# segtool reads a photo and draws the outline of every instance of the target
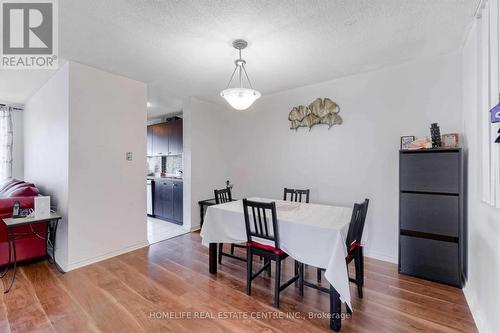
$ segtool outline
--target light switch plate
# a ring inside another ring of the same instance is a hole
[[[127,152],[126,155],[126,159],[127,161],[131,161],[133,160],[133,156],[132,152]]]

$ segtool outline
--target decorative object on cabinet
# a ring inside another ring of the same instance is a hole
[[[462,150],[458,148],[452,149],[443,149],[408,150],[400,151],[399,200],[399,273],[414,276],[459,287],[463,286],[466,276],[467,259],[466,254],[467,231],[464,210],[464,174]]]
[[[307,106],[301,105],[293,107],[289,114],[288,119],[290,122],[290,129],[294,129],[296,130],[300,127],[308,127],[310,130],[314,125],[321,124],[327,124],[329,129],[334,125],[338,125],[342,124],[343,120],[338,114],[340,111],[338,104],[328,98],[318,98]]]
[[[408,150],[412,150],[425,149],[432,148],[432,144],[430,140],[427,138],[419,138],[421,139],[416,139],[408,145]]]
[[[442,147],[449,148],[458,148],[459,146],[459,134],[455,133],[450,133],[452,134],[446,134],[442,135]]]
[[[400,149],[404,150],[409,149],[410,144],[415,140],[415,136],[402,136],[400,140]]]
[[[432,142],[432,146],[433,148],[437,148],[441,147],[441,138],[440,129],[437,123],[432,123],[431,126],[430,130]]]
[[[220,94],[228,103],[232,107],[237,110],[247,110],[257,99],[261,97],[261,93],[253,88],[245,68],[246,62],[241,56],[242,50],[248,46],[248,42],[242,39],[237,39],[232,42],[233,47],[239,51],[239,59],[235,60],[235,68],[225,89]],[[230,88],[231,83],[236,73],[238,73],[239,88]],[[250,88],[243,88],[243,78],[246,77],[248,84]]]

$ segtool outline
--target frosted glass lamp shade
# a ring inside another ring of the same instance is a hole
[[[220,95],[230,104],[230,106],[237,110],[245,110],[251,106],[257,99],[261,97],[261,93],[253,89],[243,88],[229,88],[231,89],[226,89],[222,91]]]

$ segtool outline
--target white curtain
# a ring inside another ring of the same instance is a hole
[[[5,106],[0,106],[0,181],[12,177],[12,158],[13,136],[12,111],[11,107]]]
[[[500,123],[491,124],[489,110],[499,103],[500,82],[500,0],[485,0],[482,7],[478,13],[477,45],[478,63],[478,83],[479,99],[478,108],[480,124],[481,124],[480,131],[482,147],[481,156],[481,176],[482,180],[481,185],[482,190],[481,196],[483,201],[491,205],[500,208],[500,145],[494,142],[498,135],[497,132],[500,128]]]

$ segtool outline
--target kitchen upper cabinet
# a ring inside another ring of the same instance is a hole
[[[183,150],[183,127],[182,119],[178,119],[170,122],[167,124],[169,125],[168,130],[170,134],[169,137],[169,154],[176,155],[182,154]]]
[[[182,119],[174,119],[167,122],[148,126],[148,151],[147,155],[150,156],[177,155],[182,154],[183,150],[182,145],[183,145],[182,134]]]
[[[151,126],[152,138],[152,151],[154,156],[163,155],[168,155],[169,143],[169,139],[168,128],[167,123],[160,123]]]

